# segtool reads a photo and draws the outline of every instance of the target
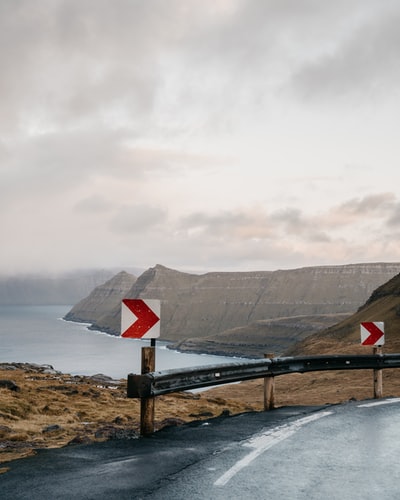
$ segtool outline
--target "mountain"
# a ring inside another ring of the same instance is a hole
[[[111,325],[115,325],[116,322],[120,323],[120,314],[121,300],[132,287],[136,280],[135,276],[123,270],[105,283],[96,287],[90,294],[75,305],[66,315],[64,319],[71,321],[90,323],[93,325],[92,328],[96,328],[99,323],[102,331],[115,333]]]
[[[352,315],[335,325],[325,330],[312,335],[289,349],[286,354],[295,356],[305,354],[359,354],[363,353],[367,354],[371,353],[371,347],[361,346],[360,337],[360,322],[383,321],[385,326],[385,338],[384,353],[400,353],[400,273],[386,283],[377,288],[363,305]]]
[[[145,298],[161,300],[161,339],[180,342],[179,348],[184,349],[183,340],[221,335],[225,338],[233,337],[233,329],[244,326],[252,336],[262,338],[266,329],[273,327],[272,336],[277,336],[276,329],[280,329],[282,338],[288,335],[287,324],[292,323],[290,334],[296,339],[314,331],[311,327],[323,328],[342,319],[331,315],[354,313],[367,299],[376,288],[387,281],[400,271],[400,263],[373,263],[338,266],[323,266],[286,270],[250,272],[215,272],[198,275],[181,272],[158,265],[142,273],[123,297],[116,289],[110,300],[103,300],[103,307],[107,309],[106,313],[97,304],[96,296],[88,297],[88,301],[76,305],[73,309],[73,318],[92,323],[94,328],[118,335],[120,330],[120,302],[122,298]],[[241,331],[238,340],[244,345],[234,352],[246,355],[246,340],[241,339]],[[261,343],[262,347],[255,347],[260,357],[270,344],[268,340]],[[310,327],[304,327],[306,320],[300,316],[309,316]],[[266,321],[281,318],[280,324]],[[221,352],[220,346],[214,345],[214,352]],[[289,346],[282,342],[281,350]],[[297,317],[289,322],[288,317]]]

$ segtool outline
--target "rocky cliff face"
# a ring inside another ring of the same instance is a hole
[[[74,306],[67,314],[64,319],[71,321],[83,322],[92,324],[94,329],[100,324],[99,328],[103,331],[115,333],[116,323],[119,325],[120,319],[119,309],[121,304],[121,300],[132,287],[136,280],[135,276],[124,271],[123,270],[105,283],[96,287],[89,295]]]
[[[169,345],[170,348],[185,352],[252,358],[262,358],[266,354],[272,354],[276,356],[281,356],[290,348],[307,337],[338,323],[350,315],[346,313],[336,313],[338,314],[315,315],[305,315],[255,321],[247,325],[234,328],[212,335],[204,337],[196,337],[174,342]]]
[[[74,306],[74,318],[94,323],[95,327],[117,335],[120,329],[120,301],[123,297],[131,298],[161,299],[161,338],[176,341],[196,337],[205,337],[268,319],[309,315],[321,315],[341,313],[352,313],[360,307],[377,287],[386,282],[400,271],[400,264],[375,263],[340,266],[324,266],[287,270],[251,272],[217,272],[198,275],[184,273],[158,265],[145,271],[125,294],[118,297],[118,301],[104,301],[101,308],[94,304],[95,297],[89,298],[88,303]],[[118,293],[114,293],[113,298],[117,299]],[[107,313],[103,314],[106,306]]]

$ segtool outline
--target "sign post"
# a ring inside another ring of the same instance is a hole
[[[147,338],[151,339],[151,347],[142,347],[141,356],[141,375],[155,371],[155,356],[156,340],[160,335],[160,301],[147,299],[123,299],[121,309],[121,337],[128,338],[142,339]],[[154,431],[155,397],[149,397],[147,398],[141,398],[141,407],[140,432],[143,436],[152,434]]]
[[[384,322],[379,321],[377,322],[364,322],[360,324],[361,338],[361,345],[373,345],[373,355],[382,355],[382,347],[385,343],[384,328]],[[383,395],[383,386],[382,369],[373,369],[374,385],[374,399],[380,399]]]
[[[264,378],[264,411],[275,409],[275,381],[273,376],[269,376]],[[274,353],[266,353],[263,358],[267,358],[271,359],[274,358]]]
[[[155,409],[155,396],[145,398],[141,398],[140,407],[140,434],[144,436],[152,434],[154,431]],[[142,347],[141,368],[141,375],[155,371],[155,347]]]
[[[383,374],[382,369],[374,369],[374,397],[375,399],[379,399],[383,397]],[[373,354],[378,355],[382,355],[382,347],[374,347],[373,350]]]

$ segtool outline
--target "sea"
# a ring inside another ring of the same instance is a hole
[[[150,346],[150,340],[127,339],[106,334],[99,331],[89,330],[88,324],[65,321],[63,318],[72,306],[0,306],[0,362],[19,362],[51,365],[56,370],[74,375],[92,375],[101,373],[116,379],[126,378],[129,373],[141,373],[141,348]],[[230,357],[181,353],[167,348],[168,343],[156,340],[156,371],[161,370],[219,364],[235,361]]]

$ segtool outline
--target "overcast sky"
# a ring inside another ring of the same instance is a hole
[[[58,271],[91,267],[151,267],[158,263],[183,271],[264,270],[362,262],[400,262],[400,2],[394,0],[129,0],[0,0],[0,273]]]

